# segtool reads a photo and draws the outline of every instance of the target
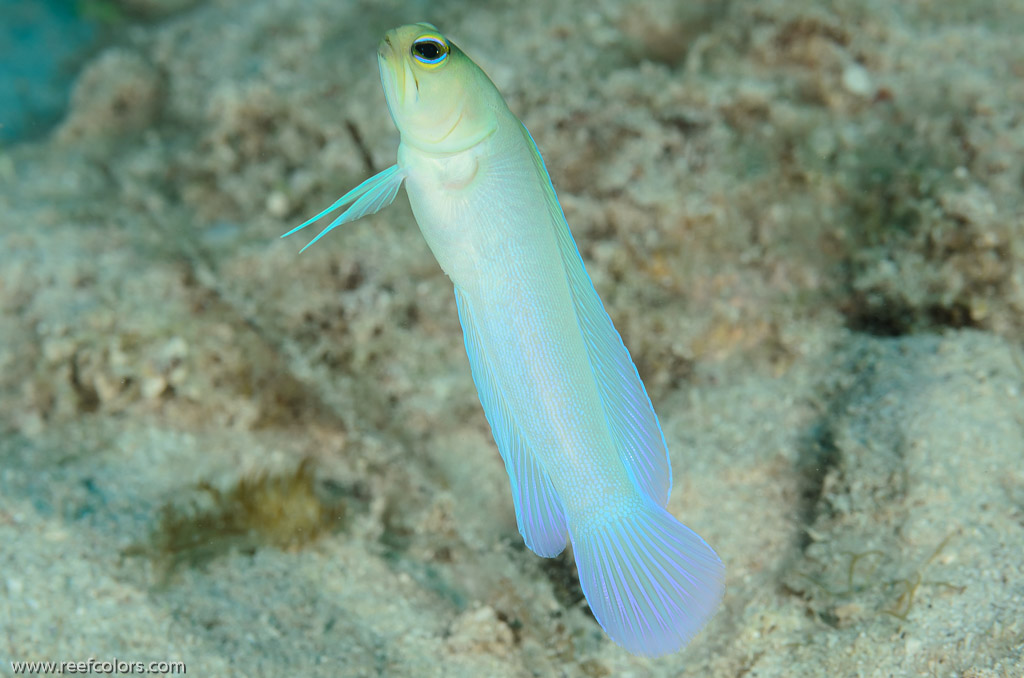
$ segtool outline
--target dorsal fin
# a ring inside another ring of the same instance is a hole
[[[666,505],[671,486],[671,473],[665,440],[652,405],[629,354],[593,286],[564,217],[540,154],[524,125],[523,130],[533,150],[535,161],[547,182],[546,194],[555,223],[558,245],[567,276],[578,322],[587,346],[590,362],[598,384],[603,409],[622,461],[640,490],[662,508]]]

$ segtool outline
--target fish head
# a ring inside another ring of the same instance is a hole
[[[489,136],[497,128],[497,115],[504,102],[494,85],[479,67],[433,25],[426,23],[417,23],[393,29],[385,34],[378,46],[378,61],[382,83],[391,116],[404,142],[431,153],[456,153],[472,147]]]

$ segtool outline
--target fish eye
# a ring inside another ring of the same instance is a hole
[[[422,37],[413,42],[411,49],[411,53],[414,59],[428,66],[436,66],[443,62],[447,57],[449,52],[449,48],[446,42],[442,39],[435,37]]]

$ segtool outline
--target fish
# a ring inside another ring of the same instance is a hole
[[[527,547],[541,557],[555,557],[571,544],[581,588],[596,620],[612,640],[636,655],[657,656],[680,651],[717,611],[724,592],[725,567],[713,548],[666,509],[673,478],[665,439],[644,385],[585,268],[535,140],[481,68],[431,23],[417,23],[389,30],[378,45],[378,65],[389,113],[401,136],[396,164],[367,179],[315,216],[281,236],[286,237],[344,208],[303,250],[337,227],[389,206],[404,183],[411,209],[430,250],[452,283],[472,378],[510,481],[517,526]]]

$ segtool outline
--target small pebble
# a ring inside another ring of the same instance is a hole
[[[874,90],[870,76],[866,69],[859,64],[854,63],[847,66],[844,70],[842,76],[842,86],[849,92],[856,95],[866,97],[871,95]]]

